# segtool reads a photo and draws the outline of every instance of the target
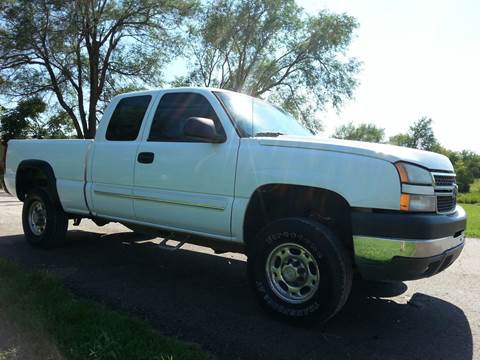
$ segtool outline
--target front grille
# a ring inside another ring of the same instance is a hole
[[[440,213],[444,213],[449,212],[454,210],[456,206],[456,197],[451,195],[443,196],[445,195],[437,195],[437,211]]]
[[[455,175],[434,175],[435,183],[436,186],[454,186],[456,181],[455,179]]]
[[[449,213],[455,210],[456,206],[456,196],[457,190],[456,179],[455,174],[450,174],[434,173],[435,187],[435,191],[437,203],[437,213]]]

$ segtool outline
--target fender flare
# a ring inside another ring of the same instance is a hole
[[[24,177],[22,179],[22,173],[30,171],[39,171],[45,175],[46,179],[46,184],[44,184],[44,187],[54,203],[62,207],[59,197],[56,184],[56,177],[53,169],[49,163],[45,161],[41,160],[30,159],[28,160],[23,160],[18,166],[15,179],[16,185],[16,190],[17,196],[19,200],[24,201],[29,189],[25,188],[28,183],[26,185]]]

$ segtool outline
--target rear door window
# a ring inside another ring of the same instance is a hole
[[[106,139],[112,141],[132,141],[137,139],[141,125],[151,99],[151,95],[145,95],[143,96],[134,96],[121,99],[118,103],[111,117],[106,134]]]

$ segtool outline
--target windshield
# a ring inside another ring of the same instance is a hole
[[[223,104],[232,119],[245,137],[260,136],[294,135],[305,136],[312,136],[312,133],[303,127],[289,114],[282,109],[259,99],[238,93],[218,91],[215,94]]]

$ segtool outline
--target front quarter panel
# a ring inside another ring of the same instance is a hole
[[[299,185],[322,188],[338,193],[353,207],[399,210],[399,200],[401,191],[399,177],[393,164],[385,160],[359,155],[321,150],[266,145],[262,144],[255,138],[241,139],[236,182],[236,209],[233,217],[232,228],[234,235],[241,237],[244,217],[248,201],[256,189],[263,185],[277,183]]]

